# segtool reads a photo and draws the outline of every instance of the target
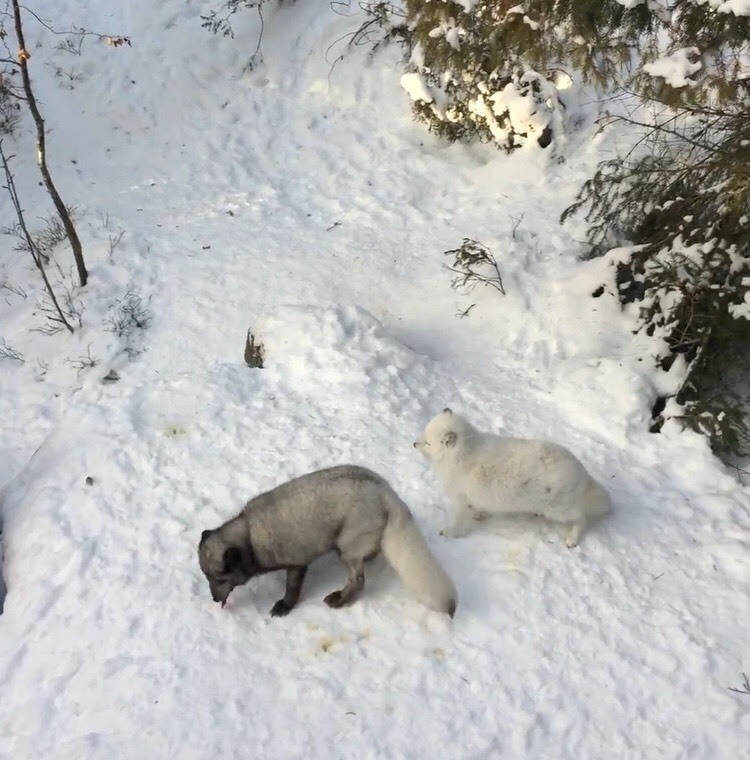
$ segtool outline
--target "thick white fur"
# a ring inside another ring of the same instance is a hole
[[[454,584],[432,554],[415,522],[410,510],[393,490],[389,489],[386,505],[388,517],[381,543],[381,550],[389,564],[393,567],[406,587],[410,589],[422,603],[440,612],[447,612],[452,618],[455,612],[458,598]]]
[[[447,409],[429,422],[415,447],[428,458],[454,503],[455,511],[453,524],[442,532],[444,536],[462,536],[477,518],[492,514],[531,513],[567,525],[565,540],[568,547],[576,546],[590,521],[607,513],[611,508],[610,498],[604,488],[590,476],[578,459],[564,447],[550,442],[503,437],[479,431],[464,418]]]

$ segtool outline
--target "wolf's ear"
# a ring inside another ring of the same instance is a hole
[[[200,542],[201,544],[210,536],[213,531],[209,530],[203,530],[201,536]]]
[[[443,446],[447,448],[451,448],[455,446],[457,439],[457,435],[455,431],[449,431],[442,437],[441,442]]]
[[[234,546],[226,549],[223,556],[224,566],[224,572],[227,573],[235,569],[240,565],[242,557],[241,556],[241,552],[239,548]]]
[[[453,414],[452,409],[448,407],[447,407],[443,409],[443,413],[449,414]]]

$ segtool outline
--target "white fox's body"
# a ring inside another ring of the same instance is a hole
[[[575,546],[589,521],[608,512],[611,508],[609,496],[601,485],[591,477],[578,459],[564,447],[551,442],[502,437],[480,432],[461,416],[445,410],[427,425],[421,439],[414,444],[428,458],[455,505],[455,518],[452,526],[443,531],[444,535],[462,535],[479,516],[493,514],[531,513],[567,525],[566,542],[568,546]]]

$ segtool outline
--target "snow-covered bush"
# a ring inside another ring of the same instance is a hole
[[[677,418],[710,436],[714,449],[750,452],[748,425],[750,360],[750,0],[525,0],[405,0],[412,43],[409,72],[401,78],[417,117],[447,139],[484,139],[508,150],[536,140],[543,147],[562,136],[564,93],[559,85],[575,78],[609,93],[632,97],[638,115],[623,119],[643,130],[643,138],[629,155],[604,162],[568,213],[587,207],[592,253],[600,255],[617,246],[617,294],[624,303],[639,302],[640,325],[658,369],[661,395],[654,409],[654,429],[660,429],[666,418]]]
[[[745,25],[740,16],[748,8],[747,0],[530,0],[405,0],[412,41],[409,72],[401,81],[412,100],[415,115],[437,133],[452,140],[477,138],[491,141],[508,151],[532,139],[544,147],[562,134],[564,106],[560,84],[571,85],[569,73],[604,90],[634,89],[674,103],[674,88],[701,83],[705,92],[714,91],[726,97],[740,78],[747,75],[748,59]]]
[[[538,23],[527,15],[520,6],[506,0],[470,0],[433,2],[429,0],[406,0],[407,22],[411,31],[413,44],[409,62],[409,72],[403,76],[401,82],[411,99],[415,116],[426,123],[433,132],[452,141],[476,139],[492,142],[509,151],[533,139],[545,148],[561,126],[560,105],[555,80],[558,73],[536,66],[532,56],[525,56],[522,51],[529,41],[542,39]]]
[[[560,115],[557,89],[551,81],[533,70],[512,69],[492,72],[489,76],[470,79],[443,74],[435,76],[427,66],[403,75],[401,82],[411,99],[415,116],[427,123],[433,132],[452,141],[475,138],[492,142],[509,151],[534,138],[541,147],[549,146],[553,134],[559,130]]]
[[[533,140],[543,147],[562,136],[564,104],[560,91],[572,84],[568,71],[575,71],[581,79],[604,88],[615,82],[640,46],[654,47],[657,37],[650,8],[659,0],[640,1],[594,0],[531,0],[521,3],[512,0],[406,0],[407,20],[415,42],[410,59],[410,71],[401,82],[411,97],[416,116],[426,122],[432,130],[452,140],[477,138],[491,141],[507,151]]]
[[[660,430],[666,419],[676,419],[709,436],[715,451],[750,454],[750,82],[750,2],[648,2],[653,28],[661,27],[665,46],[660,56],[647,47],[650,59],[632,80],[632,87],[649,107],[650,116],[616,118],[641,127],[644,136],[630,155],[602,163],[566,215],[585,207],[590,225],[589,236],[594,252],[610,256],[615,262],[617,294],[623,303],[637,302],[639,309],[639,332],[649,338],[650,353],[657,365],[660,397],[653,410],[653,430]],[[631,245],[611,250],[613,245],[625,241]]]

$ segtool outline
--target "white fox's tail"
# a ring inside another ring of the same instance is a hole
[[[584,510],[587,516],[594,517],[602,516],[610,512],[612,508],[611,500],[609,495],[603,486],[597,481],[591,478],[587,486],[584,495]]]
[[[457,606],[457,593],[453,582],[434,557],[427,545],[408,507],[390,487],[384,502],[388,513],[388,519],[382,539],[382,551],[386,559],[399,576],[403,584],[425,604],[435,610],[453,617]]]

